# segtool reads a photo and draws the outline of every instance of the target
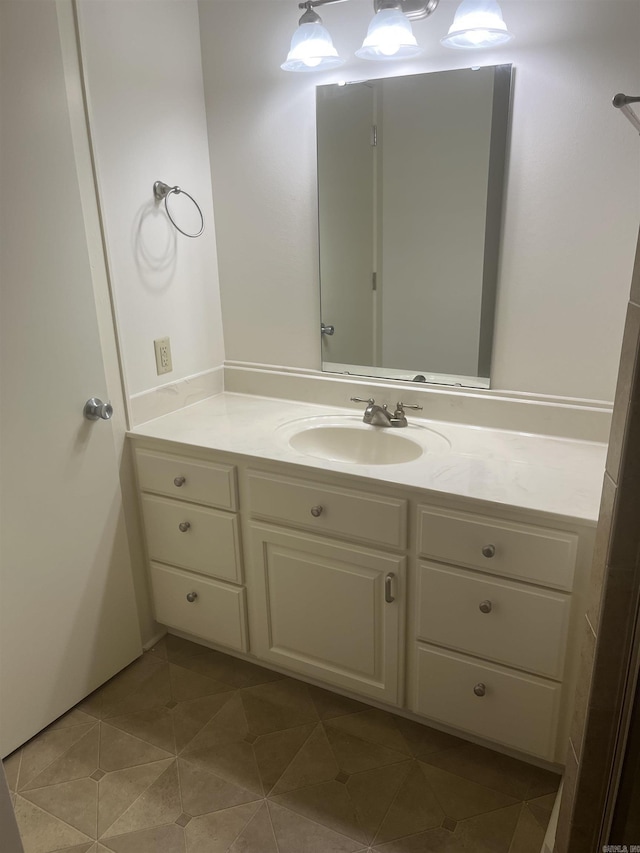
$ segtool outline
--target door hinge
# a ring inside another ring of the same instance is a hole
[[[376,148],[377,144],[377,125],[372,125],[371,132],[371,146]]]
[[[372,272],[372,290],[375,291],[377,290],[377,274],[376,272]]]

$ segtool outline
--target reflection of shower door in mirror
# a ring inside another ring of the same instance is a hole
[[[322,321],[335,327],[334,335],[322,337],[322,361],[349,364],[377,364],[375,324],[375,292],[374,287],[375,239],[374,228],[376,204],[374,162],[375,90],[371,84],[361,83],[339,87],[340,97],[335,97],[336,87],[318,88],[318,148],[319,170],[323,177],[319,192],[319,221],[323,239],[320,243],[320,264],[322,284]]]

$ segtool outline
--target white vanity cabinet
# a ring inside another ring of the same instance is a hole
[[[232,649],[245,652],[248,648],[246,617],[246,591],[242,583],[243,578],[239,524],[237,512],[236,466],[188,458],[138,447],[135,451],[136,466],[149,566],[154,613],[158,622]]]
[[[342,691],[406,712],[447,730],[555,764],[562,764],[571,714],[594,529],[590,524],[445,495],[434,505],[432,492],[252,457],[188,447],[155,439],[135,438],[135,451],[156,619],[183,634]]]
[[[250,621],[252,650],[259,658],[349,691],[395,705],[401,702],[406,561],[406,500],[252,471],[248,473],[248,507],[250,515],[251,558],[247,566],[251,595]],[[403,553],[385,553],[381,546]]]
[[[417,536],[416,607],[413,638],[414,682],[408,705],[413,712],[551,761],[556,760],[558,725],[562,707],[564,674],[572,608],[572,587],[578,549],[577,534],[428,506],[417,507]]]

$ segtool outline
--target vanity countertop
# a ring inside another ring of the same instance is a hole
[[[399,464],[364,465],[316,458],[297,451],[288,444],[295,422],[333,416],[360,417],[365,404],[342,409],[293,401],[230,393],[223,393],[140,425],[129,432],[130,437],[144,437],[174,442],[194,448],[209,449],[351,475],[386,484],[416,488],[543,513],[548,516],[581,521],[593,525],[597,523],[607,444],[434,421],[415,417],[413,412],[407,412],[410,428],[387,431],[425,441],[426,451],[416,460]],[[431,430],[446,438],[451,446],[431,434]]]

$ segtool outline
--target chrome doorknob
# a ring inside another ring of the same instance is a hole
[[[93,420],[103,419],[107,420],[111,419],[113,412],[113,408],[110,402],[103,403],[98,397],[91,397],[86,403],[84,407],[83,414],[86,419]]]

